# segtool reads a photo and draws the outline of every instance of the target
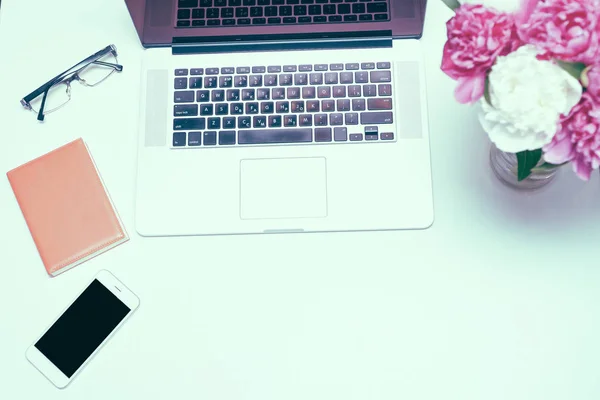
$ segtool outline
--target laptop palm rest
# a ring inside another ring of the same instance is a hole
[[[309,158],[250,159],[241,160],[240,167],[240,219],[248,219],[309,218],[327,217],[327,184],[326,161],[325,157],[311,157]]]

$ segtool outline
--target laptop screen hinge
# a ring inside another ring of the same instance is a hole
[[[299,50],[340,49],[365,48],[392,48],[392,33],[388,30],[381,31],[360,32],[318,33],[287,34],[269,35],[240,35],[200,37],[174,37],[172,43],[172,54],[223,53],[254,51]]]

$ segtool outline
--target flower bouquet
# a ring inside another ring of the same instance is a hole
[[[498,150],[516,155],[518,181],[526,179],[534,168],[552,168],[570,163],[578,178],[588,180],[592,171],[600,167],[600,0],[459,0],[442,0],[456,13],[447,23],[447,41],[444,46],[441,70],[457,82],[455,97],[462,104],[480,103],[479,122]]]

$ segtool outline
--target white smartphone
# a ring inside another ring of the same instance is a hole
[[[90,283],[50,326],[26,351],[26,356],[29,361],[58,388],[65,388],[76,375],[99,350],[114,333],[128,318],[139,305],[139,298],[107,270],[101,270]]]

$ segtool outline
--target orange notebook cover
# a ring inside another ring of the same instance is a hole
[[[129,239],[108,194],[86,145],[80,138],[35,159],[8,172],[7,176],[44,265],[48,273],[54,276],[120,244]]]

